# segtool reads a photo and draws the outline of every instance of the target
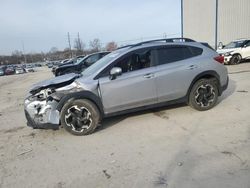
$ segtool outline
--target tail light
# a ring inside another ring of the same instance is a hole
[[[218,62],[219,63],[224,64],[224,56],[219,56],[221,55],[214,57],[214,60]]]

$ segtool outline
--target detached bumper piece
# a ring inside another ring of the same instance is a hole
[[[25,114],[27,121],[27,125],[36,129],[54,129],[54,130],[59,128],[59,121],[60,123],[59,116],[59,112],[56,110],[57,102],[53,101],[54,102],[40,101],[30,101],[26,99],[25,102]]]
[[[51,129],[55,130],[59,129],[59,124],[45,123],[38,123],[33,120],[30,116],[26,110],[25,109],[25,114],[27,121],[27,126],[31,127],[35,129]]]

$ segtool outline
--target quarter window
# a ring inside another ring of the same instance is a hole
[[[196,56],[201,55],[202,53],[202,49],[196,47],[180,46],[174,46],[176,47],[171,47],[163,48],[158,50],[158,64],[160,65],[174,62],[179,61],[190,58]]]

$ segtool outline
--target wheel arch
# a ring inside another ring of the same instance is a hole
[[[102,118],[104,114],[102,101],[101,101],[100,97],[97,96],[93,93],[89,91],[79,91],[81,92],[72,93],[65,95],[59,102],[57,106],[57,110],[60,112],[65,104],[69,101],[75,100],[78,99],[86,99],[94,103],[97,107],[100,113],[100,114]]]
[[[232,53],[232,56],[237,55],[239,55],[242,59],[242,55],[238,52],[234,53]]]
[[[220,77],[215,71],[211,70],[207,71],[205,71],[197,75],[192,81],[187,92],[186,96],[187,102],[189,99],[189,95],[191,91],[191,90],[196,82],[201,79],[206,79],[215,78],[218,84],[218,88],[219,96],[221,95],[222,91],[220,81]]]

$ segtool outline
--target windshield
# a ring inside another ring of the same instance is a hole
[[[73,62],[76,66],[77,65],[81,63],[86,60],[87,57],[90,57],[88,56],[86,56],[82,58],[78,58]]]
[[[242,46],[245,41],[235,41],[233,42],[232,42],[228,44],[224,47],[224,49],[237,48],[242,47]]]
[[[85,76],[89,76],[95,73],[103,67],[108,63],[116,58],[120,53],[120,51],[115,51],[105,56],[92,65],[90,66],[82,72],[82,75]]]
[[[81,58],[77,58],[75,62],[73,63],[78,64],[81,62],[82,62],[82,60],[86,58],[82,57]]]

